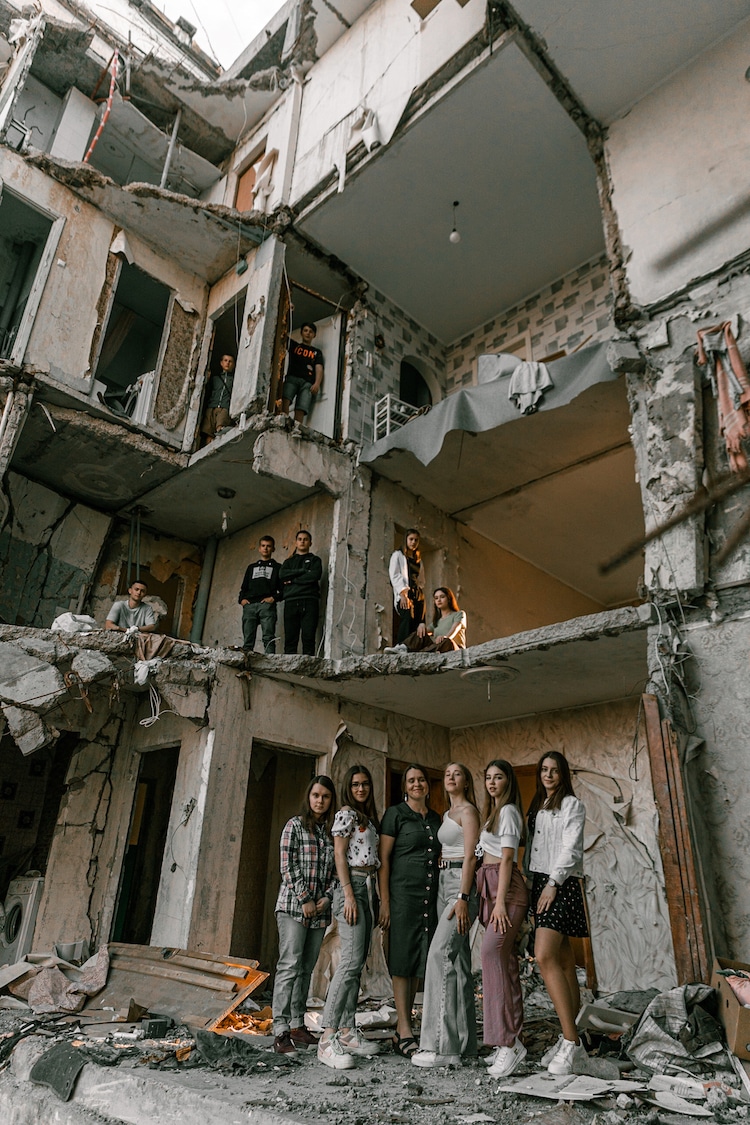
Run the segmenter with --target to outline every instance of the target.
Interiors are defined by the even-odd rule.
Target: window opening
[[[95,373],[97,398],[114,413],[143,422],[146,418],[171,294],[169,288],[156,280],[137,267],[123,261]]]
[[[250,164],[238,176],[235,200],[235,208],[239,211],[251,211],[254,207],[254,193],[259,167],[265,156],[265,145]]]
[[[421,373],[407,360],[402,360],[400,367],[399,397],[403,402],[419,408],[432,405],[432,395],[428,386]]]
[[[128,595],[128,588],[134,581],[142,581],[146,583],[148,588],[147,599],[154,597],[160,598],[167,607],[167,614],[159,621],[159,631],[175,637],[179,621],[182,599],[183,580],[177,575],[173,575],[163,582],[154,577],[149,568],[141,565],[137,571],[134,566],[129,577],[124,569],[120,579],[120,589],[115,600],[124,600]]]
[[[11,357],[51,230],[54,221],[5,189],[0,200],[0,358],[6,359]]]

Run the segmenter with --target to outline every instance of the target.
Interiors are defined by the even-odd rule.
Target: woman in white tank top
[[[468,769],[460,763],[451,763],[444,770],[444,790],[451,804],[437,833],[441,844],[440,876],[438,898],[438,924],[429,949],[426,968],[420,1049],[412,1058],[413,1064],[423,1067],[460,1064],[462,1055],[476,1056],[477,1048],[474,991],[468,935],[479,908],[474,883],[476,863],[475,851],[479,829],[479,816],[474,797],[473,779]]]

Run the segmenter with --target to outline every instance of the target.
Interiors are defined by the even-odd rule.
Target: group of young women
[[[469,769],[457,762],[446,766],[443,783],[449,806],[442,819],[428,807],[429,779],[422,765],[410,764],[403,773],[404,800],[377,819],[372,776],[364,765],[352,765],[345,777],[339,811],[332,780],[321,774],[310,782],[301,814],[287,822],[281,841],[281,886],[276,906],[280,950],[273,997],[275,1051],[286,1054],[317,1041],[318,1060],[335,1069],[353,1068],[356,1057],[376,1054],[379,1047],[358,1034],[354,1020],[359,986],[375,924],[390,932],[389,959],[397,1018],[393,1050],[422,1067],[456,1064],[478,1052],[469,931],[478,914],[485,927],[482,948],[484,1043],[492,1048],[489,1073],[497,1078],[511,1075],[527,1053],[521,1040],[523,1005],[516,942],[529,905],[534,922],[534,955],[561,1024],[561,1037],[541,1061],[552,1074],[568,1074],[586,1057],[575,1024],[580,1001],[571,937],[588,936],[581,882],[585,809],[574,795],[568,763],[562,754],[551,750],[538,761],[535,792],[524,827],[518,783],[511,763],[497,758],[485,767],[485,803],[480,816]],[[337,920],[341,951],[325,1003],[320,1041],[304,1027],[305,1006],[311,975],[332,910]],[[420,1043],[415,1040],[411,1021],[414,999],[421,979],[425,981]],[[517,865],[522,845],[530,893]]]

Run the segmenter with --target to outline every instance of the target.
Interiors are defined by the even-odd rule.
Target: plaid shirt
[[[330,905],[335,878],[334,851],[332,837],[321,827],[316,825],[313,834],[305,828],[300,817],[295,817],[287,821],[280,840],[280,868],[282,881],[274,910],[284,912],[310,928],[327,928],[331,919]],[[319,901],[323,896],[329,899],[328,910],[309,919],[304,918],[302,907],[305,903]]]

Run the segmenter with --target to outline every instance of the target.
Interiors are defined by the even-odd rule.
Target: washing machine
[[[28,872],[25,876],[14,879],[10,883],[3,907],[4,915],[1,920],[0,941],[0,965],[13,965],[31,951],[35,924],[45,879],[37,872]]]

